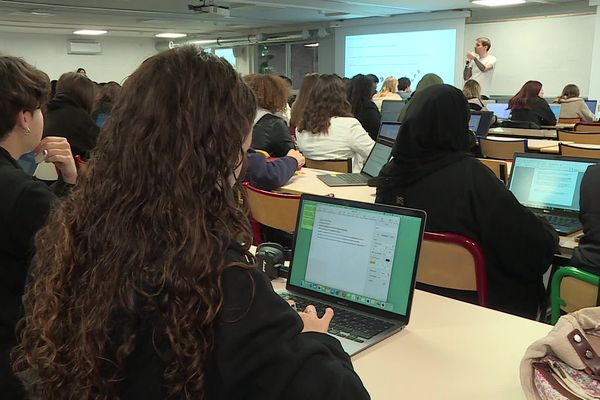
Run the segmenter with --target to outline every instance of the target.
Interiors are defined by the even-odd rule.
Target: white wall
[[[143,60],[156,53],[153,39],[143,38],[121,38],[101,37],[92,39],[102,44],[102,54],[96,55],[67,55],[67,40],[72,39],[82,40],[71,36],[28,34],[0,32],[0,53],[7,55],[22,57],[27,61],[48,74],[51,79],[58,79],[61,74],[68,71],[74,71],[79,67],[85,68],[89,77],[96,82],[115,81],[120,83],[138,67]]]
[[[490,37],[492,44],[491,54],[498,58],[492,84],[492,94],[503,95],[514,95],[527,80],[539,80],[543,85],[546,97],[558,96],[566,84],[573,83],[579,86],[582,95],[587,96],[589,92],[596,15],[583,15],[581,16],[553,17],[486,23],[468,24],[465,28],[465,49],[471,49],[477,37],[482,36]]]

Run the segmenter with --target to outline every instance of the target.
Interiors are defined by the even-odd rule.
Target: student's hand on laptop
[[[298,167],[302,167],[305,163],[305,157],[298,151],[294,149],[290,149],[287,154],[287,156],[289,156],[297,160],[298,166]]]
[[[315,307],[312,305],[308,305],[305,310],[299,313],[304,325],[302,332],[318,332],[325,333],[328,331],[329,325],[332,319],[334,314],[333,309],[329,308],[326,308],[325,312],[321,318],[318,317]]]

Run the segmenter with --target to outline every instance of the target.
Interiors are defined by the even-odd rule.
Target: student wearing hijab
[[[416,89],[411,96],[406,102],[405,107],[401,111],[398,120],[399,122],[403,122],[407,111],[411,104],[412,100],[416,93],[434,85],[438,85],[443,84],[443,80],[437,75],[433,73],[429,73],[424,75],[417,85]]]
[[[583,235],[580,239],[578,247],[574,249],[573,255],[571,259],[570,265],[576,267],[586,269],[596,274],[600,274],[600,204],[597,200],[600,196],[600,165],[593,165],[588,168],[582,180],[580,190],[580,217],[583,227]]]
[[[468,104],[461,91],[449,85],[435,85],[423,90],[419,90],[413,98],[392,153],[394,157],[382,170],[375,182],[377,186],[376,202],[422,209],[428,213],[426,231],[456,233],[472,239],[482,247],[486,258],[489,290],[488,305],[498,310],[534,319],[545,293],[541,277],[551,263],[558,240],[557,233],[520,204],[493,173],[468,152],[475,140],[468,127],[469,113]],[[427,287],[425,289],[467,300],[464,292]]]

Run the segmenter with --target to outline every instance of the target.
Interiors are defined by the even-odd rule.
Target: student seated
[[[543,125],[554,126],[557,122],[555,116],[547,103],[543,98],[544,94],[541,82],[530,80],[525,83],[516,95],[509,100],[508,107],[511,111],[511,120],[529,122],[538,127]]]
[[[541,277],[551,264],[558,241],[558,236],[554,229],[523,207],[492,172],[469,153],[475,138],[468,128],[469,114],[468,104],[461,91],[449,85],[435,85],[416,93],[392,152],[393,158],[381,171],[375,182],[377,186],[376,202],[422,209],[427,212],[427,231],[456,233],[472,239],[482,247],[486,259],[489,290],[489,305],[494,309],[534,319],[545,293]],[[465,299],[464,293],[427,287],[428,290]]]
[[[110,114],[112,107],[116,100],[121,90],[121,87],[117,82],[111,81],[101,86],[96,97],[91,115],[94,122],[100,127],[101,127],[105,124],[106,120]]]
[[[364,75],[358,74],[346,83],[347,97],[352,107],[352,113],[373,140],[377,139],[381,122],[381,115],[379,109],[371,99],[372,81]]]
[[[351,107],[347,99],[344,87],[341,79],[334,75],[320,75],[310,94],[310,97],[298,127],[297,137],[299,150],[308,158],[318,160],[328,160],[352,158],[353,172],[360,172],[363,164],[374,145],[373,141],[357,119],[352,116]]]
[[[559,118],[579,118],[585,122],[593,122],[596,114],[592,113],[584,101],[580,96],[579,88],[575,84],[570,84],[565,86],[560,97],[554,101],[562,106],[560,108]]]
[[[25,312],[14,368],[28,384],[31,397],[50,400],[75,398],[162,399],[304,399],[309,398],[366,399],[370,398],[338,340],[326,334],[333,312],[330,308],[319,318],[312,305],[298,314],[274,292],[270,282],[260,270],[250,264],[251,228],[244,208],[240,206],[240,174],[251,139],[250,133],[256,112],[255,96],[227,61],[186,45],[148,58],[125,82],[86,172],[86,178],[57,209],[40,233],[31,278],[24,298]]]
[[[483,102],[481,98],[481,85],[476,80],[470,79],[465,82],[464,86],[462,91],[464,95],[468,102],[469,108],[472,111],[489,111]],[[498,118],[494,115],[490,120],[490,125],[496,124]]]
[[[418,83],[415,90],[407,101],[405,106],[400,112],[398,120],[399,122],[403,122],[406,113],[411,105],[412,99],[418,92],[423,90],[431,86],[443,84],[443,80],[437,75],[433,73],[426,73],[421,79]]]
[[[295,149],[291,149],[286,156],[282,157],[269,159],[264,155],[256,152],[254,149],[250,148],[247,153],[247,158],[248,162],[246,174],[246,180],[253,186],[263,190],[273,190],[286,184],[294,174],[296,170],[304,165],[305,159],[303,155]]]
[[[597,199],[600,199],[600,165],[594,165],[587,168],[582,180],[580,190],[580,217],[583,227],[583,236],[580,238],[578,247],[574,249],[574,252],[570,262],[570,266],[586,269],[595,274],[600,274],[600,204]]]
[[[70,145],[74,155],[78,155],[85,160],[89,159],[91,151],[95,148],[97,140],[99,128],[91,117],[94,95],[94,83],[83,74],[72,72],[62,74],[57,83],[55,97],[48,102],[45,115],[44,136],[61,136],[66,138]]]
[[[305,75],[303,79],[297,96],[291,108],[291,114],[289,124],[290,124],[290,128],[295,138],[296,132],[296,128],[299,124],[303,113],[306,106],[308,102],[309,97],[313,87],[317,80],[319,74],[314,73],[310,73]]]
[[[15,326],[21,314],[21,300],[33,250],[35,233],[43,226],[58,195],[65,194],[77,178],[77,172],[69,144],[64,137],[42,137],[44,118],[42,111],[50,90],[50,82],[47,75],[19,58],[0,55],[0,86],[2,90],[0,97],[0,261],[2,276],[0,283],[0,377],[1,397],[7,399],[24,399],[20,383],[11,371],[9,352],[16,343]],[[21,169],[17,161],[22,155],[29,153],[42,154],[46,152],[45,161],[53,163],[58,169],[60,179],[50,187],[34,179]],[[62,230],[59,225],[48,228],[50,235]]]
[[[400,95],[397,93],[398,87],[398,80],[393,76],[388,76],[383,82],[381,90],[373,96],[373,100],[379,110],[381,110],[381,107],[383,100],[402,100]]]
[[[282,157],[286,155],[290,149],[295,148],[293,141],[288,129],[287,122],[281,114],[285,112],[288,106],[287,101],[290,94],[290,87],[287,82],[278,76],[265,74],[251,74],[244,77],[245,81],[255,94],[258,102],[258,108],[253,127],[252,142],[252,147],[258,149],[266,151],[270,156],[277,157]]]
[[[407,77],[403,77],[398,79],[398,93],[400,96],[402,100],[406,100],[410,97],[411,91],[411,80]]]

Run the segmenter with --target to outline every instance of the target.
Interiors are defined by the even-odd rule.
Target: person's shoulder
[[[489,54],[485,57],[485,61],[488,63],[494,63],[498,60],[497,59],[494,55]]]

